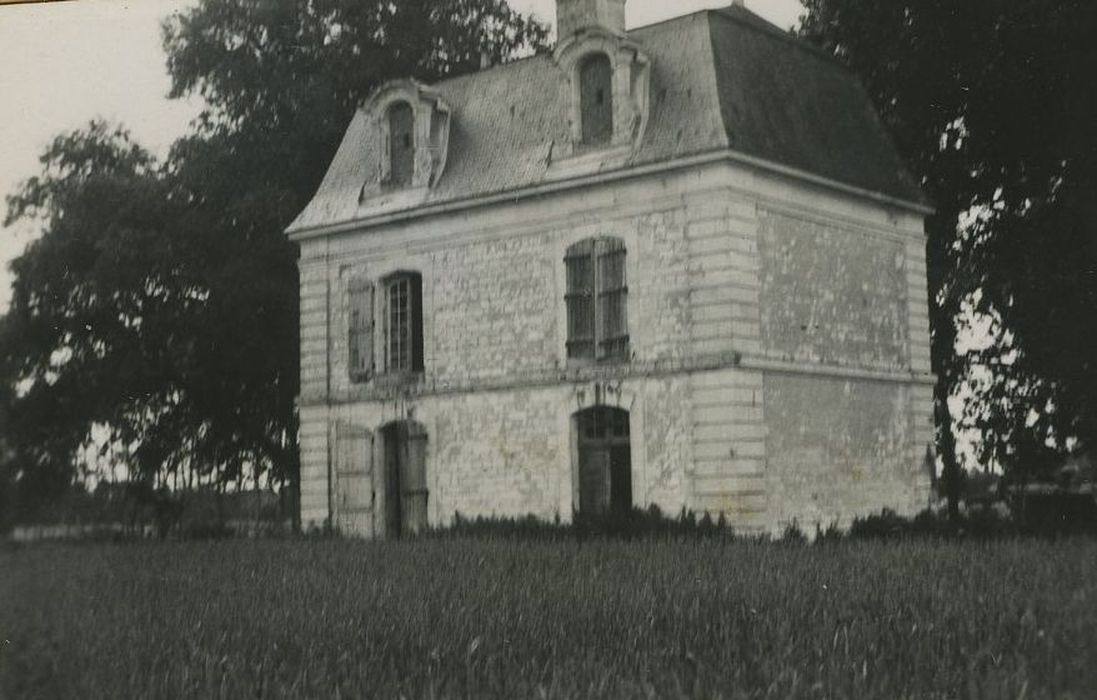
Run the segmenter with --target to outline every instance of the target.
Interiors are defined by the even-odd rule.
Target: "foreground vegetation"
[[[506,539],[437,539],[410,543],[362,543],[328,540],[25,547],[0,550],[0,697],[651,697],[1056,697],[1087,697],[1097,682],[1097,541],[840,542],[767,544],[718,539],[520,542]]]

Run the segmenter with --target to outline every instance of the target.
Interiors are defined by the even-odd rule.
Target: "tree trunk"
[[[934,391],[937,452],[943,463],[942,480],[947,500],[950,520],[954,523],[958,522],[961,479],[960,466],[957,459],[952,417],[948,401],[959,375],[960,362],[956,355],[956,320],[960,307],[960,300],[967,287],[959,275],[952,246],[955,240],[959,214],[957,209],[941,209],[927,220],[927,261],[931,316],[931,347],[932,367],[937,379]]]

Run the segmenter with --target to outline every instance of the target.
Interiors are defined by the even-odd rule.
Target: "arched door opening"
[[[609,407],[596,407],[576,413],[574,422],[577,435],[578,459],[579,510],[583,514],[625,513],[632,509],[632,478],[629,413],[625,410]]]
[[[426,455],[427,433],[423,427],[414,422],[403,421],[389,424],[381,432],[384,449],[384,472],[385,486],[384,509],[384,530],[386,537],[393,538],[419,534],[427,528],[427,506],[429,494],[426,481]]]

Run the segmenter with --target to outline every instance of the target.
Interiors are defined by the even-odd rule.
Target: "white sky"
[[[163,17],[194,4],[195,0],[75,0],[68,2],[0,6],[0,202],[23,180],[40,172],[38,156],[55,134],[78,128],[97,116],[124,123],[140,144],[162,156],[200,109],[199,103],[166,100],[169,84],[158,26]],[[698,10],[726,6],[732,0],[631,0],[627,6],[629,27],[640,26]],[[35,233],[27,226],[0,228],[0,310],[6,310],[10,301],[9,261],[21,252]],[[782,27],[792,27],[800,15],[800,0],[747,0],[747,7]],[[555,21],[554,0],[509,0],[512,8],[550,23]]]

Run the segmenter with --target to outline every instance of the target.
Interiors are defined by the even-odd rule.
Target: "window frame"
[[[566,340],[565,347],[567,362],[571,364],[603,364],[628,362],[631,358],[631,339],[628,326],[628,279],[627,246],[622,239],[611,237],[586,238],[569,246],[564,257],[565,273]],[[615,270],[606,263],[611,260],[618,260]],[[575,278],[584,274],[589,275],[586,280]],[[576,335],[588,331],[590,335]]]
[[[578,86],[579,147],[583,149],[596,149],[608,147],[614,144],[616,137],[616,124],[614,83],[615,65],[612,57],[604,51],[590,51],[577,62],[575,69],[575,79]],[[588,95],[584,76],[595,62],[604,63],[608,71],[608,78],[605,88],[605,99],[608,122],[603,124],[589,124],[586,116],[590,113],[586,99]],[[599,105],[600,110],[604,107]]]
[[[414,271],[399,271],[386,276],[381,283],[382,293],[377,295],[381,304],[382,324],[381,351],[383,355],[383,374],[387,376],[406,377],[422,375],[424,371],[423,292],[422,274]],[[394,358],[394,343],[397,339],[393,334],[394,318],[398,315],[403,317],[401,324],[405,330],[400,335],[399,363]],[[393,307],[393,293],[402,287],[406,305],[399,309]]]
[[[417,155],[417,133],[416,123],[417,119],[415,108],[410,101],[402,99],[396,99],[385,108],[386,131],[387,141],[385,145],[388,155],[388,186],[395,188],[409,188],[415,183],[415,174]],[[405,134],[405,139],[410,139],[410,143],[403,146],[407,153],[407,161],[401,169],[396,167],[398,162],[396,150],[397,142],[400,135],[397,130],[395,117],[397,110],[406,110],[408,117],[408,124],[409,133]]]

